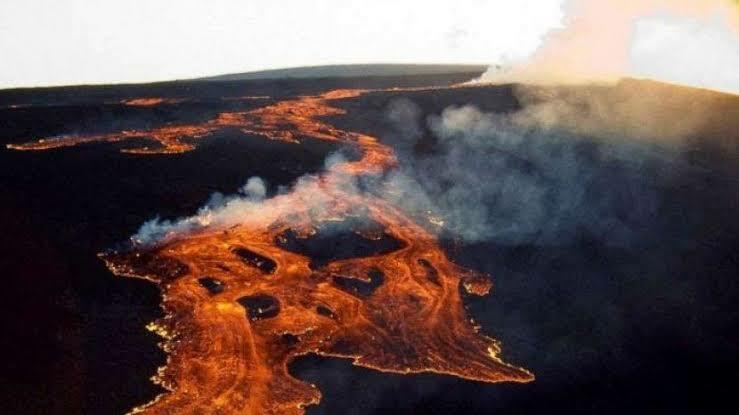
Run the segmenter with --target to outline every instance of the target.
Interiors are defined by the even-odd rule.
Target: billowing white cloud
[[[556,29],[547,35],[541,45],[532,56],[510,61],[504,72],[494,66],[483,78],[488,81],[512,81],[554,83],[613,80],[625,76],[648,78],[739,93],[739,6],[733,0],[571,0],[566,3],[567,15],[561,29]]]
[[[701,17],[676,16],[665,13],[639,19],[634,23],[633,38],[629,50],[629,74],[640,77],[650,78],[689,85],[699,86],[739,93],[739,37],[728,16],[717,13]]]

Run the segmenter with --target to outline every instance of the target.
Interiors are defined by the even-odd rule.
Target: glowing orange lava
[[[303,414],[305,406],[319,403],[321,395],[315,386],[291,377],[287,365],[297,357],[307,354],[353,359],[356,365],[394,373],[434,372],[482,382],[531,382],[533,374],[500,360],[498,342],[479,333],[479,329],[465,313],[461,291],[484,296],[490,288],[489,277],[464,269],[450,261],[434,236],[387,201],[348,189],[356,176],[381,173],[396,166],[394,151],[371,136],[340,130],[319,118],[344,112],[329,105],[328,101],[361,95],[361,90],[338,90],[315,96],[299,97],[245,113],[225,113],[204,124],[90,138],[86,141],[113,141],[112,137],[149,136],[160,142],[165,148],[186,151],[179,138],[204,136],[219,128],[234,127],[273,139],[296,141],[302,136],[351,144],[362,150],[362,159],[337,163],[320,175],[297,184],[291,191],[260,202],[253,214],[246,214],[236,226],[206,226],[190,233],[167,235],[156,247],[137,246],[133,251],[100,254],[114,274],[150,279],[161,288],[166,316],[148,327],[165,338],[163,345],[169,356],[167,365],[160,369],[154,380],[170,391],[134,411],[152,414]],[[365,241],[394,240],[395,246],[362,256],[339,257],[328,251],[329,261],[319,262],[293,246],[303,244],[318,233],[322,225],[353,218],[363,216],[350,231]],[[27,145],[24,149],[39,149],[44,147]],[[66,141],[70,146],[82,141]]]
[[[151,98],[135,98],[137,99],[122,100],[121,103],[128,106],[154,106],[164,104],[174,104],[183,102],[185,100],[179,99]]]

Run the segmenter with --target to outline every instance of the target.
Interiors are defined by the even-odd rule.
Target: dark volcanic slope
[[[395,77],[404,76],[458,74],[469,73],[471,78],[478,77],[487,69],[487,65],[437,65],[379,64],[366,64],[362,65],[332,65],[278,69],[232,74],[201,78],[201,80],[212,81],[257,80],[262,79],[311,78]]]
[[[325,404],[309,414],[347,413],[357,406],[371,408],[358,413],[387,414],[508,413],[702,413],[734,404],[733,374],[739,367],[736,357],[739,322],[739,256],[739,114],[739,96],[627,79],[615,87],[573,87],[532,90],[515,86],[491,86],[447,90],[368,94],[343,104],[349,115],[331,121],[342,128],[357,128],[393,144],[402,159],[401,170],[421,185],[450,227],[484,208],[488,218],[505,217],[493,227],[512,223],[533,231],[513,239],[496,232],[475,241],[448,240],[450,249],[461,264],[492,274],[495,285],[491,297],[470,300],[469,309],[477,322],[501,335],[505,358],[525,363],[538,376],[533,384],[488,386],[426,376],[389,377],[347,367],[343,362],[308,360],[294,364],[296,376],[316,381],[325,395]],[[513,138],[502,124],[495,125],[502,133],[484,132],[485,123],[468,122],[479,129],[476,134],[456,134],[451,141],[441,138],[429,120],[449,107],[472,105],[486,113],[515,113],[523,107],[550,102],[560,109],[575,105],[578,114],[606,113],[605,118],[587,117],[604,135],[529,131],[520,145],[506,145]],[[526,214],[536,205],[546,206],[543,221]],[[456,112],[458,124],[476,117],[475,112]],[[620,224],[606,232],[594,224],[614,220]],[[445,203],[457,190],[463,193],[451,206]],[[341,375],[325,378],[320,374],[337,369]],[[544,198],[538,198],[533,190],[539,190],[543,179]],[[563,116],[561,126],[577,119]],[[569,198],[572,193],[582,194],[582,199]],[[513,200],[513,214],[505,203]]]
[[[49,106],[81,104],[98,105],[105,103],[118,103],[122,100],[151,97],[171,99],[184,99],[199,102],[220,102],[222,98],[257,97],[268,96],[276,99],[298,95],[318,94],[327,90],[347,88],[375,88],[437,86],[445,86],[468,81],[480,75],[480,71],[465,71],[461,73],[436,73],[417,75],[412,74],[397,76],[373,76],[357,78],[346,77],[311,79],[283,79],[216,81],[177,81],[148,84],[76,86],[41,88],[25,88],[0,90],[0,109],[14,106],[21,108],[28,105]]]
[[[468,310],[478,323],[502,340],[506,359],[522,363],[538,377],[529,385],[486,385],[433,375],[395,376],[357,368],[344,361],[306,357],[289,367],[295,377],[317,384],[325,396],[320,406],[310,408],[308,414],[477,413],[704,413],[732,406],[737,362],[739,246],[739,203],[738,100],[736,96],[628,80],[614,88],[567,88],[523,93],[513,86],[371,93],[339,103],[349,114],[330,120],[341,129],[368,132],[393,145],[405,165],[403,173],[418,182],[448,226],[464,233],[464,220],[484,206],[491,230],[508,223],[531,225],[516,238],[495,231],[470,240],[450,232],[445,242],[459,264],[494,275],[495,286],[490,297],[467,299]],[[45,152],[12,152],[0,147],[1,216],[0,257],[6,276],[3,292],[3,372],[0,395],[7,413],[121,413],[152,398],[159,391],[147,380],[164,360],[154,336],[141,328],[158,315],[156,288],[142,281],[114,278],[94,256],[131,235],[143,221],[158,214],[170,218],[192,214],[215,191],[233,193],[251,175],[260,175],[272,186],[288,184],[305,172],[321,170],[325,157],[337,147],[310,141],[301,147],[238,134],[209,136],[201,147],[186,154],[143,157],[118,153],[114,144],[94,144]],[[182,82],[147,85],[0,91],[0,136],[3,144],[27,141],[37,136],[151,126],[204,119],[225,108],[252,108],[281,97],[344,87],[365,88],[457,83],[470,77],[463,75],[388,78],[238,82]],[[606,137],[594,137],[591,129],[573,133],[532,131],[515,147],[493,132],[447,136],[429,120],[451,106],[473,105],[484,113],[515,113],[523,107],[554,100],[574,103],[585,114],[596,100],[607,115],[629,99],[642,104],[636,113],[653,115],[594,125],[607,129]],[[188,101],[147,107],[124,106],[120,100],[158,96]],[[691,117],[701,121],[676,141],[677,127]],[[271,96],[263,101],[223,102],[221,97]],[[525,216],[530,206],[545,206],[544,215]],[[467,189],[461,201],[448,190]]]

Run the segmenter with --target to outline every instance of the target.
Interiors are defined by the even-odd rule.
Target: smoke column
[[[532,56],[526,59],[492,67],[479,80],[485,82],[519,82],[553,84],[589,82],[608,82],[623,77],[646,78],[736,93],[739,91],[739,7],[736,2],[725,0],[650,0],[643,1],[589,0],[571,0],[564,5],[567,16],[562,29],[553,29]]]

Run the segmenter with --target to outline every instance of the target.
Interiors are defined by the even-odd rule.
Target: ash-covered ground
[[[354,367],[347,361],[306,357],[291,364],[293,375],[316,384],[324,395],[320,405],[307,409],[309,414],[450,413],[703,413],[732,404],[739,318],[737,307],[739,174],[739,97],[630,79],[612,87],[536,88],[506,85],[411,91],[382,91],[334,102],[348,112],[329,121],[344,130],[368,133],[393,146],[399,158],[399,169],[358,182],[358,189],[393,201],[438,233],[451,256],[461,265],[490,274],[494,285],[490,296],[467,299],[469,313],[486,332],[503,342],[503,358],[532,370],[538,378],[529,384],[483,384],[437,375],[395,375]],[[117,151],[138,142],[96,143],[38,152],[0,149],[2,200],[0,257],[5,276],[3,291],[3,373],[0,391],[8,413],[123,413],[162,392],[148,380],[166,358],[144,325],[160,315],[158,290],[146,281],[114,277],[95,255],[131,237],[145,221],[157,216],[173,219],[194,214],[214,192],[233,194],[252,176],[262,177],[270,195],[307,173],[321,171],[332,153],[352,157],[352,150],[312,139],[298,145],[230,131],[203,138],[195,150],[183,154],[137,155]],[[473,77],[469,74],[364,78],[170,83],[150,85],[0,91],[0,137],[5,145],[49,136],[100,133],[206,120],[225,110],[258,108],[285,97],[319,93],[338,88],[380,88],[451,85]],[[175,101],[149,106],[123,105],[121,101],[144,97],[168,98]],[[222,98],[261,97],[247,101]]]

